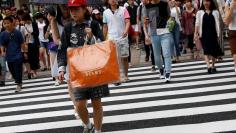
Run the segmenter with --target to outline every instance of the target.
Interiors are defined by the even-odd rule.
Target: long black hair
[[[217,10],[217,7],[214,1],[215,0],[203,0],[202,4],[200,8],[200,10],[204,10],[205,11],[206,10],[204,5],[204,1],[209,1],[210,3],[210,10],[213,11],[213,10]]]

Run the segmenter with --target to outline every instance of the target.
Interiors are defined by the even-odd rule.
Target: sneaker
[[[92,128],[91,129],[85,128],[84,127],[83,133],[94,133],[95,129],[93,125],[92,124]]]
[[[16,88],[15,93],[20,92],[22,88],[22,84],[18,84]]]
[[[165,78],[164,75],[164,69],[160,69],[160,79],[164,79]]]
[[[155,66],[152,66],[151,71],[153,72],[157,71],[156,70]]]
[[[62,83],[58,80],[56,80],[54,85],[57,86],[58,86]]]
[[[170,83],[171,77],[170,73],[166,73],[165,76],[165,80],[168,84],[169,81]]]

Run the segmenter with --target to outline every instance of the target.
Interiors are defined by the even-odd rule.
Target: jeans
[[[9,70],[15,80],[15,83],[18,84],[22,84],[22,76],[23,62],[21,61],[16,61],[14,62],[8,62],[8,64]]]
[[[173,41],[173,37],[171,33],[166,33],[168,34],[159,35],[155,35],[151,36],[151,39],[154,53],[155,63],[158,67],[160,69],[164,68],[163,67],[163,62],[161,54],[163,54],[164,60],[165,72],[167,73],[171,73],[171,68],[172,62],[171,58],[172,54]]]
[[[0,78],[1,76],[0,81],[5,81],[6,73],[6,62],[5,57],[1,56],[0,57],[0,69],[1,67],[0,74]]]
[[[176,24],[176,25],[173,32],[172,31],[174,41],[175,53],[176,56],[180,56],[180,45],[179,47],[180,43],[180,28],[179,24]]]

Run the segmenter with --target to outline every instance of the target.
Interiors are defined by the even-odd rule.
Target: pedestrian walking
[[[167,2],[166,2],[159,0],[152,0],[150,4],[146,5],[143,11],[146,14],[144,15],[145,21],[145,26],[148,27],[148,33],[144,33],[147,35],[146,38],[151,38],[154,54],[155,60],[155,64],[157,65],[160,72],[160,79],[165,79],[165,82],[169,82],[171,79],[171,70],[172,60],[171,60],[173,45],[173,36],[169,30],[168,26],[167,28],[167,23],[170,17],[170,9]],[[162,61],[162,53],[164,58]]]
[[[236,0],[227,0],[225,8],[225,22],[229,27],[229,41],[231,48],[231,52],[233,56],[234,60],[235,72],[236,74]]]
[[[47,10],[47,18],[49,22],[49,25],[46,32],[45,37],[47,39],[49,39],[48,47],[49,51],[50,58],[51,74],[52,76],[55,80],[55,86],[59,86],[61,83],[59,79],[58,66],[57,59],[58,45],[58,40],[60,40],[60,36],[62,33],[64,27],[61,21],[61,19],[57,21],[56,18],[56,12],[53,7],[52,7]]]
[[[196,18],[195,38],[200,38],[202,45],[205,57],[205,61],[207,65],[207,70],[209,74],[216,73],[217,71],[215,65],[216,59],[221,56],[223,55],[219,43],[218,43],[220,35],[220,30],[219,13],[216,9],[216,7],[213,1],[214,0],[204,0],[202,5],[200,9],[197,13]],[[212,60],[211,62],[209,61]]]
[[[142,2],[138,8],[137,11],[137,22],[139,27],[139,31],[141,34],[141,40],[143,40],[144,47],[146,55],[145,57],[145,61],[148,62],[150,58],[151,55],[151,62],[152,64],[151,71],[155,71],[156,70],[155,65],[154,55],[152,46],[151,41],[152,40],[146,40],[145,38],[145,34],[144,30],[146,30],[144,24],[144,18],[143,11],[142,11],[144,6],[148,4],[150,2],[147,0],[142,0]]]
[[[129,81],[128,74],[128,70],[129,66],[128,61],[128,57],[130,56],[129,51],[128,37],[128,33],[130,25],[130,17],[128,12],[126,8],[118,5],[118,1],[116,0],[107,0],[106,2],[108,9],[105,10],[103,14],[103,24],[104,22],[103,29],[103,33],[105,37],[108,36],[108,39],[112,39],[117,41],[117,44],[119,48],[122,62],[122,70],[124,70],[124,75],[121,76],[124,77],[124,82]]]
[[[24,41],[23,37],[20,31],[16,30],[14,21],[12,17],[8,16],[9,17],[5,17],[3,21],[3,24],[6,30],[0,34],[0,38],[1,54],[6,57],[6,62],[7,60],[9,70],[12,75],[14,79],[16,84],[16,88],[15,92],[17,92],[21,91],[22,87],[22,71],[23,59],[23,55],[21,49],[23,45]]]
[[[26,42],[28,45],[28,61],[30,65],[31,72],[31,76],[34,78],[37,78],[37,70],[38,70],[40,66],[39,65],[39,48],[40,44],[39,39],[39,32],[37,23],[33,21],[29,14],[24,14],[22,18],[23,24],[24,22],[24,27],[26,31]]]
[[[196,12],[197,12],[195,8],[193,7],[192,0],[186,0],[185,6],[186,4],[186,9],[187,10],[183,11],[182,18],[182,24],[183,32],[185,39],[186,40],[184,46],[183,44],[183,49],[186,50],[186,48],[189,48],[192,55],[191,56],[193,60],[194,58],[194,46],[195,48],[194,39],[195,28]],[[200,58],[199,55],[196,55],[195,59],[199,59]]]
[[[68,4],[73,21],[65,26],[61,38],[61,48],[58,49],[58,64],[59,68],[60,76],[59,75],[60,80],[64,80],[65,73],[69,74],[66,70],[67,62],[67,48],[75,48],[80,47],[84,45],[86,36],[88,37],[88,44],[92,45],[95,40],[94,39],[105,40],[99,27],[99,23],[95,21],[91,21],[90,15],[86,7],[86,0],[69,0]],[[73,92],[71,99],[73,100],[76,107],[79,115],[84,125],[84,129],[83,133],[101,133],[103,116],[103,111],[102,107],[101,98],[109,95],[108,85],[104,85],[86,89],[80,90],[75,88],[71,88],[69,80],[67,77],[69,89],[69,93]],[[87,100],[91,99],[94,115],[94,125],[90,122],[89,117],[87,106]]]

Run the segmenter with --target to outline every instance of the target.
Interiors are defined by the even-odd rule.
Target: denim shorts
[[[92,99],[90,100],[96,99],[100,99],[104,97],[106,97],[110,95],[110,91],[109,90],[108,85],[104,85],[100,86],[91,88],[82,89],[76,88],[73,89],[74,97],[76,101],[83,100],[87,100]]]
[[[45,48],[47,49],[48,47],[48,42],[40,42],[40,47]]]

